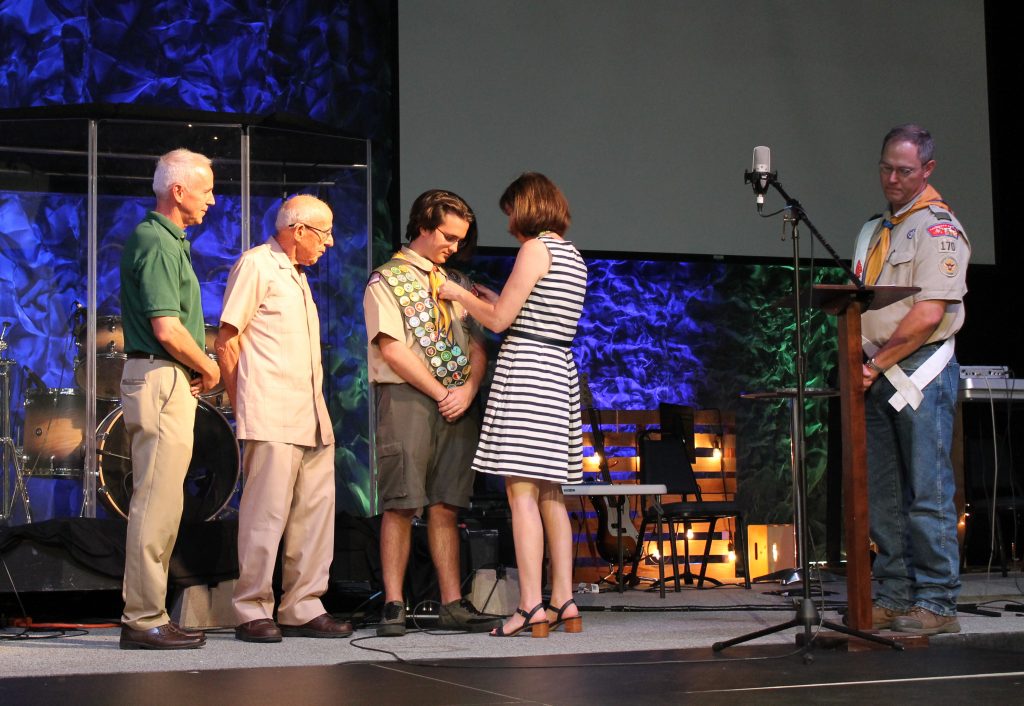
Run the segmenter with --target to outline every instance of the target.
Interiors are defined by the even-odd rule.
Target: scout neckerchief
[[[447,389],[463,385],[471,373],[468,356],[455,341],[451,329],[451,317],[445,307],[441,305],[437,293],[446,278],[435,265],[427,272],[430,289],[429,294],[408,265],[389,264],[378,270],[391,289],[401,307],[408,327],[414,334],[425,355],[429,368]],[[406,260],[419,269],[424,270],[402,252],[397,252],[392,259]]]
[[[898,215],[883,220],[881,232],[873,247],[868,251],[864,281],[865,285],[872,285],[876,283],[880,274],[890,246],[890,239],[892,228],[901,223],[913,213],[931,206],[936,206],[951,213],[951,210],[936,190],[928,184],[912,207]]]

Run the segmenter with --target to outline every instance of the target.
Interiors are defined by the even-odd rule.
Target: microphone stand
[[[805,409],[806,375],[802,331],[802,313],[800,297],[799,224],[803,222],[869,302],[871,294],[860,279],[840,259],[837,253],[816,228],[799,202],[788,195],[778,181],[775,173],[759,173],[746,172],[746,180],[766,178],[766,186],[774,187],[786,202],[787,222],[791,223],[791,238],[793,254],[793,312],[795,323],[794,341],[796,350],[796,391],[793,432],[793,459],[796,483],[794,499],[794,512],[799,556],[803,578],[802,595],[794,617],[787,622],[712,645],[712,651],[718,652],[728,647],[796,627],[803,627],[803,646],[809,650],[815,638],[815,628],[825,628],[901,650],[903,646],[898,642],[823,619],[812,599],[810,585],[810,561],[807,550],[809,528],[807,522],[805,446]],[[813,659],[809,653],[805,653],[804,660],[809,663]]]

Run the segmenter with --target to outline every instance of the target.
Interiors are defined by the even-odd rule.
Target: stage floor
[[[118,629],[100,629],[53,639],[0,639],[0,690],[4,703],[31,704],[73,700],[76,704],[179,703],[204,704],[261,703],[474,704],[521,703],[584,704],[658,701],[676,703],[698,698],[710,704],[749,698],[755,703],[804,701],[844,703],[882,696],[914,702],[1019,697],[1019,684],[1024,678],[1024,616],[1004,606],[1023,601],[1024,576],[967,574],[960,604],[987,604],[999,617],[960,613],[961,634],[933,637],[928,649],[850,651],[814,650],[814,663],[805,665],[795,646],[796,628],[713,654],[712,643],[783,622],[794,616],[790,598],[774,594],[782,588],[779,584],[757,584],[751,592],[735,587],[670,592],[665,600],[644,591],[579,595],[584,612],[584,633],[573,635],[557,632],[546,639],[523,637],[505,639],[422,630],[399,638],[376,638],[371,626],[357,631],[353,638],[338,640],[287,639],[279,644],[259,645],[235,641],[230,630],[210,632],[205,649],[174,652],[122,651],[117,649]],[[844,602],[844,583],[838,580],[825,582],[827,607]],[[824,618],[838,622],[838,613],[829,607]]]

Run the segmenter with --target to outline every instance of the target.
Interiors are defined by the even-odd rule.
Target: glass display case
[[[239,253],[273,235],[275,214],[285,196],[312,193],[327,202],[334,212],[334,245],[308,274],[321,319],[326,394],[337,438],[338,511],[367,514],[372,498],[361,298],[370,265],[370,148],[369,141],[342,136],[312,122],[196,112],[169,112],[119,106],[0,111],[0,431],[3,447],[1,523],[15,524],[59,517],[125,516],[131,492],[130,450],[120,409],[119,382],[125,359],[119,300],[119,262],[124,241],[155,203],[151,182],[157,156],[183,146],[213,159],[216,202],[200,225],[188,229],[193,265],[201,285],[208,347],[211,354],[228,274]],[[240,456],[226,395],[214,392],[201,399],[195,430],[193,462],[185,484],[185,520],[211,520],[231,511],[239,482]]]

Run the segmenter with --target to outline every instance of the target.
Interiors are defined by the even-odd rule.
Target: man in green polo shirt
[[[127,533],[123,596],[125,604],[120,641],[121,649],[178,649],[203,647],[206,638],[202,632],[186,630],[171,621],[165,609],[169,562],[179,527],[183,504],[183,483],[192,457],[196,396],[217,386],[220,377],[218,365],[204,353],[204,323],[200,291],[184,229],[201,223],[209,206],[214,205],[212,164],[208,157],[180,148],[159,158],[152,185],[158,202],[129,237],[122,252],[120,296],[127,358],[121,382],[124,421],[131,440],[133,488]]]

